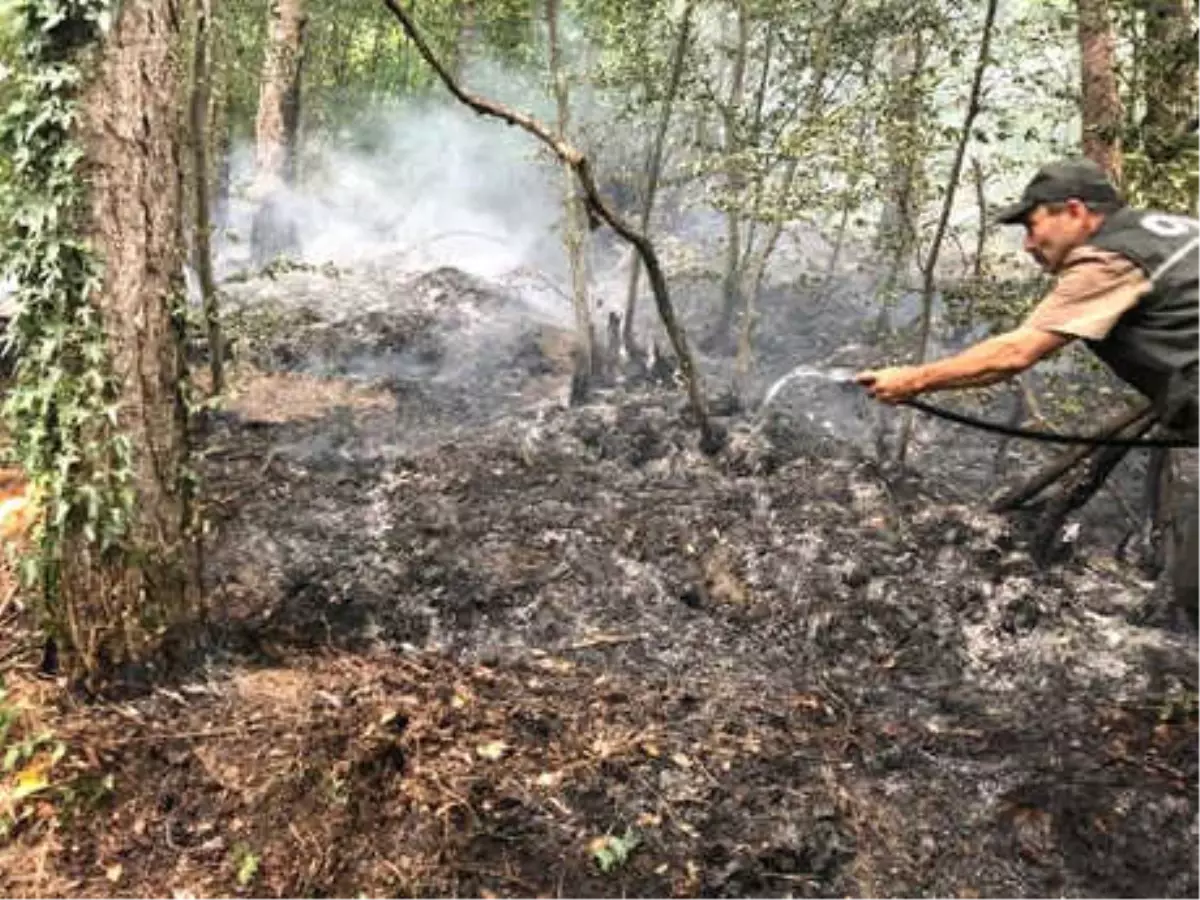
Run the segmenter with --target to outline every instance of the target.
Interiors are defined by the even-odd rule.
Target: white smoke
[[[366,116],[361,126],[371,131],[373,146],[368,150],[354,150],[348,131],[305,154],[299,182],[284,198],[284,209],[296,226],[300,245],[297,256],[304,262],[348,267],[384,259],[400,273],[452,266],[483,278],[498,278],[527,267],[558,269],[562,253],[556,240],[562,217],[562,184],[528,137],[458,108],[424,102]],[[253,205],[245,195],[253,177],[251,149],[242,147],[233,157],[230,216],[217,249],[222,272],[246,266],[249,258],[248,242]]]

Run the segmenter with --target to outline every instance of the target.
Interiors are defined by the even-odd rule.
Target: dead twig
[[[817,877],[814,873],[800,874],[796,874],[765,871],[761,871],[756,874],[766,877],[791,883],[804,884],[812,883]]]
[[[605,646],[612,646],[643,641],[646,635],[618,635],[599,635],[576,642],[561,648],[558,652],[571,652]]]

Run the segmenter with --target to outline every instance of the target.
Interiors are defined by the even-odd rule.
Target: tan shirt
[[[1125,256],[1084,245],[1070,252],[1052,289],[1032,311],[1024,322],[1024,327],[1056,333],[1066,337],[1099,340],[1105,338],[1121,316],[1135,305],[1153,287],[1145,273]]]

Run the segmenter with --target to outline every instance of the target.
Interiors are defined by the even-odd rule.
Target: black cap
[[[1098,211],[1110,211],[1124,205],[1124,201],[1103,170],[1089,159],[1072,159],[1051,163],[1042,167],[1026,187],[1019,202],[1000,210],[994,220],[1002,224],[1022,224],[1031,211],[1042,204],[1063,202],[1072,198],[1078,199],[1091,209]]]

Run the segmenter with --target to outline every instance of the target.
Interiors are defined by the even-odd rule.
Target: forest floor
[[[294,299],[313,285],[301,319],[252,295],[253,320],[228,408],[211,420],[204,456],[209,617],[204,655],[193,667],[117,696],[85,702],[36,672],[39,654],[15,603],[3,607],[9,743],[28,741],[5,777],[10,813],[21,813],[0,853],[0,892],[25,896],[1194,896],[1198,893],[1196,636],[1146,618],[1158,589],[1091,539],[1088,526],[1052,568],[1035,566],[1022,521],[989,515],[965,487],[980,461],[947,432],[918,430],[917,474],[892,471],[849,437],[860,400],[834,388],[805,389],[800,415],[725,420],[732,441],[719,457],[700,455],[677,388],[643,383],[615,384],[568,408],[566,340],[552,323],[498,330],[487,291],[444,273],[386,292],[406,303],[392,316],[357,285],[353,314],[331,312],[316,279],[277,286]]]

